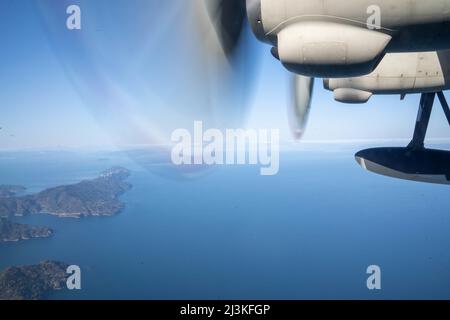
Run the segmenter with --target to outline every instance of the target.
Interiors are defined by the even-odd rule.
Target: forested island
[[[35,238],[45,238],[49,237],[53,235],[53,230],[49,228],[45,227],[39,227],[31,226],[23,224],[15,223],[10,221],[6,218],[0,218],[0,243],[5,242],[16,242],[25,240],[29,240]]]
[[[26,189],[25,187],[18,185],[0,185],[0,198],[5,197],[10,197],[14,196],[18,193],[24,192]]]
[[[69,265],[61,262],[51,261],[46,261],[35,265],[14,267],[10,267],[0,272],[0,300],[37,300],[47,298],[50,293],[55,290],[62,290],[66,285],[67,276],[66,272]]]

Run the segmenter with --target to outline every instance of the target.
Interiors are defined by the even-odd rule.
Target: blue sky
[[[223,77],[217,77],[219,68],[208,68],[216,62],[206,55],[205,35],[196,33],[194,23],[187,17],[185,1],[121,0],[72,1],[62,0],[1,0],[0,5],[0,38],[2,42],[0,82],[1,94],[0,149],[75,147],[103,147],[165,143],[173,129],[181,127],[191,128],[193,120],[203,120],[210,125],[229,123],[256,128],[279,128],[285,141],[290,139],[286,108],[289,100],[290,76],[270,54],[269,47],[253,39],[249,45],[254,51],[247,51],[246,59],[239,69],[235,87],[226,88]],[[346,105],[333,102],[332,93],[323,91],[321,80],[316,80],[315,92],[306,141],[394,139],[409,139],[413,130],[419,96],[414,94],[401,103],[398,96],[373,97],[366,105]],[[441,109],[437,107],[434,111],[429,134],[430,138],[450,138],[450,131]],[[82,31],[68,31],[65,27],[65,8],[70,4],[80,4],[82,11]]]

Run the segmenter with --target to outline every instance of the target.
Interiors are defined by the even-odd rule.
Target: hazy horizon
[[[185,11],[186,5],[182,0],[175,0],[163,4],[155,0],[77,1],[84,13],[82,30],[69,31],[64,28],[66,0],[56,3],[49,0],[1,1],[0,12],[5,13],[0,22],[0,35],[2,39],[0,86],[2,90],[2,118],[0,122],[0,149],[25,148],[86,147],[165,144],[170,138],[170,131],[180,127],[190,129],[194,120],[203,120],[212,126],[279,129],[283,143],[292,140],[286,111],[290,98],[290,75],[270,53],[269,46],[259,43],[253,37],[245,54],[243,66],[239,66],[239,80],[234,88],[224,88],[220,79],[211,78],[211,71],[205,65],[207,47],[202,38],[192,35],[192,22]],[[322,89],[321,80],[317,78],[308,128],[304,141],[410,139],[413,133],[420,95],[410,95],[402,102],[398,96],[374,96],[366,105],[347,105],[334,102],[332,93]],[[436,105],[432,117],[428,137],[432,139],[450,139],[448,124],[440,107]],[[149,16],[154,19],[148,32],[142,32],[142,25],[148,24]],[[101,8],[106,5],[110,8],[106,14]],[[226,90],[220,94],[213,86]],[[158,30],[152,29],[158,23]]]

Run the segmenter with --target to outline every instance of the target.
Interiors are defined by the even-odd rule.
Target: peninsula
[[[55,187],[47,189],[35,194],[20,196],[14,196],[0,197],[0,217],[22,216],[41,213],[53,215],[61,217],[72,217],[79,218],[89,216],[110,216],[116,214],[122,210],[124,206],[118,197],[130,189],[131,185],[125,181],[129,177],[130,173],[127,169],[120,167],[114,167],[102,173],[99,177],[89,180],[85,180],[75,184]]]

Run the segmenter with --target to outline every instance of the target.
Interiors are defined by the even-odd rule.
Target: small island
[[[127,169],[120,167],[114,167],[101,173],[99,177],[91,180],[85,180],[75,184],[50,188],[35,194],[20,196],[16,196],[0,197],[0,217],[23,216],[40,213],[53,215],[61,217],[71,217],[78,218],[90,216],[111,216],[121,211],[124,207],[123,203],[119,201],[118,197],[127,191],[132,187],[125,180],[129,177],[130,173]]]
[[[16,195],[18,193],[24,192],[26,189],[25,187],[17,185],[0,185],[0,198],[5,197],[12,197]]]
[[[18,223],[14,223],[5,218],[0,218],[0,243],[5,242],[15,242],[37,238],[45,238],[49,237],[53,235],[53,230],[49,228],[45,227],[36,227]]]
[[[0,300],[38,300],[47,298],[52,291],[64,289],[67,277],[66,271],[69,265],[61,262],[51,261],[46,261],[35,265],[14,267],[10,267],[1,272],[0,273]]]

